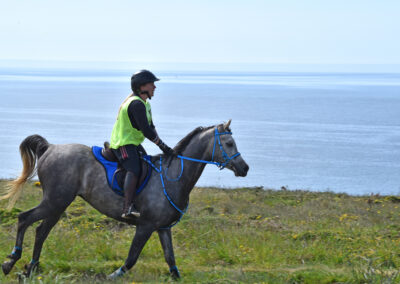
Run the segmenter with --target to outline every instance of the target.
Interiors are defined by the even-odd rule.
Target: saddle
[[[92,146],[92,151],[95,157],[103,166],[106,172],[108,182],[113,191],[122,196],[124,195],[123,188],[124,183],[126,174],[126,170],[119,164],[118,160],[109,146],[109,145],[106,141],[103,148],[96,146]],[[136,191],[136,194],[138,194],[143,190],[147,183],[151,175],[152,171],[151,167],[145,160],[151,159],[151,156],[141,154],[141,172]]]
[[[109,146],[109,143],[107,142],[104,143],[104,148],[102,148],[101,153],[103,157],[107,160],[111,162],[117,162],[118,164],[118,160]]]

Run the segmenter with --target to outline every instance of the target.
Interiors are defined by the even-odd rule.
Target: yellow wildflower
[[[339,219],[341,222],[347,218],[348,216],[349,215],[345,213],[344,215],[343,213],[343,215],[339,217]]]

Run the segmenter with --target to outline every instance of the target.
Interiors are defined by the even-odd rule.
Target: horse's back
[[[91,148],[85,145],[79,144],[58,144],[60,145],[51,144],[47,150],[38,161],[38,173],[47,170],[54,170],[62,168],[64,171],[66,167],[67,168],[80,167],[92,162],[94,158],[91,152]]]
[[[96,161],[91,152],[91,148],[85,145],[79,144],[70,144],[56,145],[52,144],[38,161],[37,171],[40,181],[45,185],[54,186],[54,184],[61,184],[78,189],[87,184],[87,178],[99,170]]]

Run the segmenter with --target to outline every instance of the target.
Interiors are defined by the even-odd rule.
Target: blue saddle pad
[[[115,173],[118,167],[118,163],[109,161],[104,158],[101,153],[102,151],[102,147],[97,146],[93,146],[92,148],[92,152],[95,157],[103,166],[106,172],[108,184],[113,191],[119,195],[124,196],[124,190],[119,186],[116,178],[115,177]],[[145,179],[141,185],[137,188],[136,192],[137,196],[144,188],[147,184],[152,172],[152,168],[148,166],[148,171]],[[152,156],[145,155],[143,158],[146,160],[150,160]]]

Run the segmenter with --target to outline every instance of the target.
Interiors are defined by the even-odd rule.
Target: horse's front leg
[[[134,266],[145,244],[150,237],[154,230],[154,227],[150,225],[142,225],[137,226],[135,235],[130,248],[128,258],[126,259],[125,264],[110,275],[109,276],[110,279],[115,279],[122,276],[130,269]]]
[[[159,238],[164,252],[164,256],[166,261],[169,266],[170,272],[173,278],[178,279],[176,278],[180,278],[180,274],[178,269],[176,266],[173,248],[172,241],[171,229],[170,228],[168,229],[162,229],[158,230]]]

